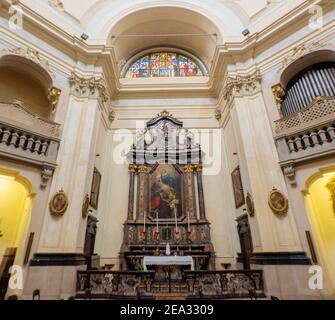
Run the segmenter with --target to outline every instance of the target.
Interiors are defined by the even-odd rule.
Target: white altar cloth
[[[147,271],[147,266],[154,266],[152,265],[161,266],[187,266],[187,265],[191,266],[191,270],[194,271],[194,262],[192,257],[190,256],[146,256],[148,257],[144,257],[143,263],[144,271]]]

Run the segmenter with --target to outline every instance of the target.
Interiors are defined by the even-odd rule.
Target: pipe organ
[[[281,109],[284,117],[288,116],[295,113],[308,106],[316,97],[323,96],[335,96],[335,63],[325,63],[321,64],[315,65],[301,72],[294,77],[287,86],[286,91],[281,104]]]

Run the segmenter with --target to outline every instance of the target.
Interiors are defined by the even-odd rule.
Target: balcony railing
[[[0,156],[30,163],[38,166],[50,168],[55,168],[60,141],[60,125],[40,117],[34,114],[24,107],[20,101],[10,103],[0,102]]]
[[[77,298],[92,299],[154,299],[155,295],[174,294],[180,294],[184,295],[185,299],[219,299],[260,298],[265,297],[263,277],[263,271],[259,270],[240,270],[218,271],[184,271],[182,279],[169,282],[168,280],[164,281],[155,281],[155,272],[115,271],[102,271],[79,271],[77,277]]]
[[[279,120],[275,122],[276,137],[275,138],[281,166],[292,176],[292,167],[300,163],[331,155],[335,153],[335,97],[319,97],[308,107],[293,115]]]

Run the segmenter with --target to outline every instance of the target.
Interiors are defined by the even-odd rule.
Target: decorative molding
[[[283,172],[286,177],[287,177],[289,182],[291,186],[295,186],[297,185],[296,176],[296,170],[294,166],[294,164],[289,164],[284,166],[283,167]]]
[[[307,256],[305,252],[263,252],[261,253],[252,253],[250,259],[251,264],[256,265],[311,265],[311,260]],[[238,254],[238,262],[243,262],[242,254]]]
[[[30,266],[35,267],[46,266],[44,267],[51,266],[77,266],[86,265],[86,259],[84,254],[74,253],[36,253],[32,259],[30,263]]]
[[[43,167],[41,171],[41,177],[42,181],[40,186],[42,190],[46,188],[49,181],[53,176],[54,172],[54,168],[48,167]]]
[[[217,108],[215,111],[215,116],[216,120],[220,122],[222,118],[222,112],[220,108]]]
[[[13,55],[25,58],[31,61],[40,66],[48,73],[53,76],[54,75],[50,68],[49,62],[47,59],[43,58],[40,52],[31,48],[27,47],[28,48],[20,47],[14,47],[16,48],[11,48],[5,49],[1,51],[1,56],[12,55]]]
[[[52,7],[57,9],[61,11],[64,11],[64,5],[62,1],[60,0],[49,0],[49,5]]]
[[[310,43],[304,43],[298,46],[293,48],[289,53],[283,60],[282,65],[278,72],[280,72],[285,68],[289,66],[292,63],[302,57],[314,51],[318,50],[327,46],[327,44],[319,41],[314,41]]]
[[[260,91],[261,87],[262,75],[258,69],[255,73],[246,76],[242,76],[238,75],[234,77],[228,77],[224,86],[223,96],[226,101],[229,101],[234,96],[242,97],[252,95]]]
[[[71,88],[71,93],[78,98],[85,99],[94,99],[98,100],[100,106],[106,122],[110,125],[115,119],[115,113],[113,109],[110,95],[108,91],[106,82],[104,78],[100,76],[98,77],[90,77],[86,78],[78,75],[74,72],[72,72],[69,80]]]

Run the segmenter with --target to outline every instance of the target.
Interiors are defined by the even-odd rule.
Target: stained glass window
[[[131,65],[131,66],[126,74],[125,78],[137,78],[160,77],[187,77],[204,76],[203,72],[199,65],[189,58],[185,56],[181,55],[177,53],[167,52],[158,52],[154,53],[151,53],[141,58]]]

